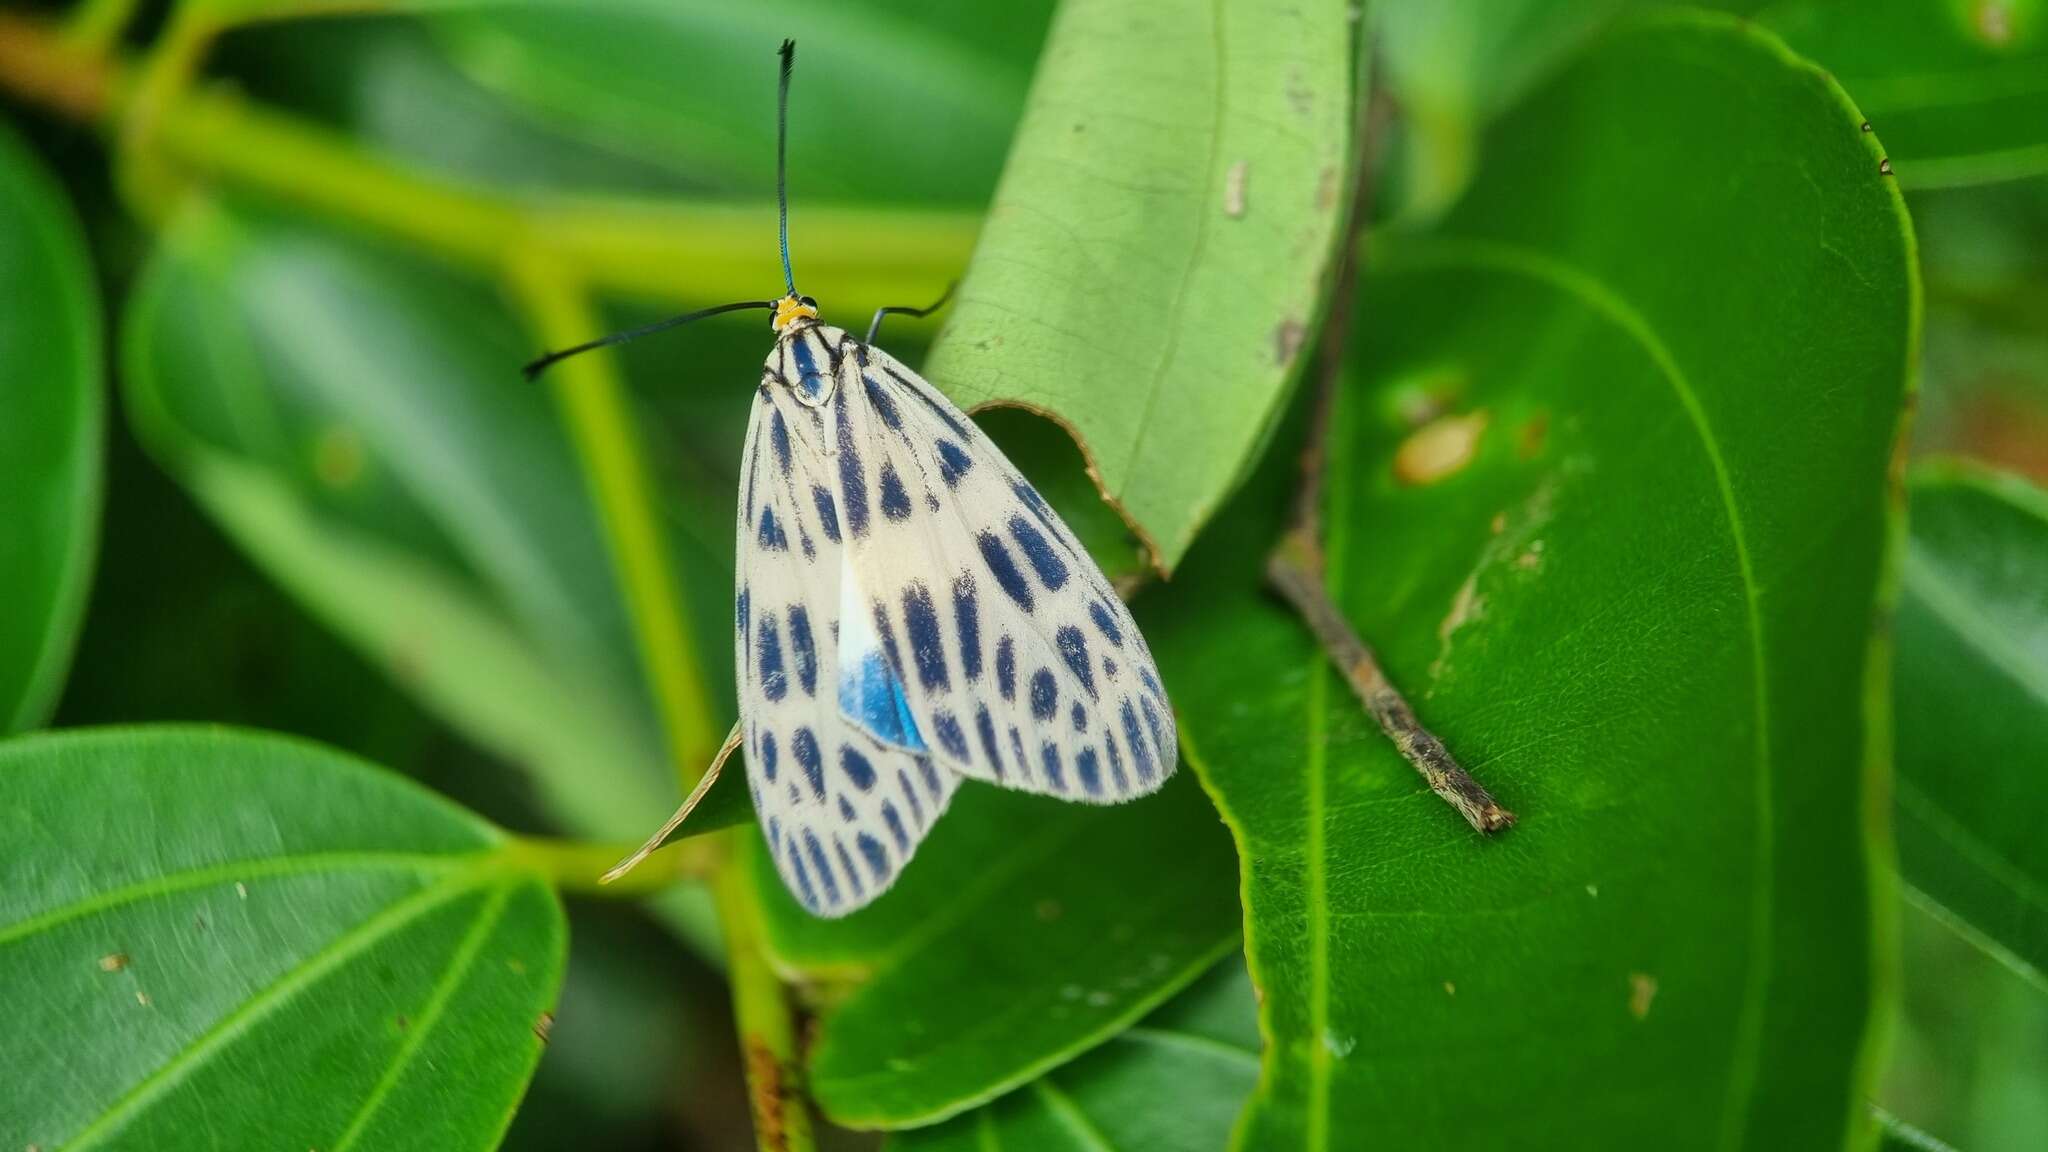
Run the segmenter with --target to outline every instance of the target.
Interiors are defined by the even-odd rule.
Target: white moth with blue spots
[[[815,302],[797,294],[789,261],[784,163],[792,43],[784,42],[779,96],[778,181],[785,297],[706,309],[544,356],[526,367],[531,378],[559,359],[723,312],[770,309],[776,342],[764,366],[749,424],[740,480],[734,651],[741,719],[690,797],[641,849],[605,876],[613,880],[650,854],[707,792],[731,751],[744,746],[750,790],[770,853],[790,892],[818,916],[841,916],[874,901],[900,874],[964,778],[1085,803],[1111,804],[1158,790],[1178,762],[1173,716],[1152,657],[1125,606],[1073,534],[992,442],[938,390],[867,340],[819,322]]]
[[[742,466],[738,520],[735,661],[749,780],[762,830],[786,886],[814,913],[835,917],[865,905],[893,883],[964,777],[1079,802],[1114,803],[1157,790],[1178,758],[1171,710],[1148,648],[1119,597],[1073,534],[995,445],[942,394],[890,355],[818,320],[815,307],[795,295],[779,300],[773,324],[777,337],[758,386]]]

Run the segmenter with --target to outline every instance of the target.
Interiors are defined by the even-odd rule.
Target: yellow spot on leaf
[[[1446,415],[1433,420],[1409,436],[1396,451],[1393,465],[1395,479],[1403,485],[1422,486],[1434,484],[1464,469],[1476,455],[1478,445],[1488,423],[1488,415],[1484,410],[1464,415]]]

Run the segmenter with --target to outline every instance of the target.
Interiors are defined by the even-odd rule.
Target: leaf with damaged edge
[[[899,1127],[937,1121],[1020,1085],[1106,1040],[1234,951],[1241,924],[1231,840],[1196,781],[1184,772],[1158,794],[1124,806],[1094,807],[1005,791],[973,781],[963,786],[898,884],[866,910],[836,922],[810,917],[789,897],[756,848],[755,876],[774,952],[781,964],[815,978],[861,981],[824,1019],[810,1062],[810,1087],[823,1112],[840,1124],[857,1127]]]
[[[1330,439],[1327,545],[1334,594],[1429,725],[1523,822],[1498,840],[1477,840],[1390,748],[1293,617],[1262,593],[1258,564],[1285,492],[1273,493],[1139,613],[1176,695],[1189,750],[1237,835],[1246,870],[1247,947],[1270,1045],[1240,1146],[1332,1148],[1355,1132],[1404,1148],[1825,1148],[1862,1139],[1892,905],[1871,798],[1885,771],[1884,650],[1872,630],[1898,510],[1888,486],[1918,322],[1904,210],[1841,91],[1766,35],[1720,18],[1683,14],[1625,22],[1501,121],[1485,142],[1486,168],[1437,233],[1373,243],[1352,334],[1355,362]],[[1441,452],[1446,424],[1470,434],[1460,452]],[[1237,671],[1227,684],[1197,674],[1222,661]]]
[[[1941,918],[2044,990],[2048,990],[2048,843],[2039,835],[2048,817],[2042,774],[2048,763],[2048,533],[2048,494],[2018,478],[1956,460],[1918,467],[1912,482],[1912,527],[1897,623],[1895,828],[1902,876]]]
[[[401,778],[303,741],[216,729],[140,728],[72,732],[0,743],[0,783],[11,801],[0,809],[0,986],[36,992],[11,998],[9,1027],[0,1031],[0,1078],[8,1087],[0,1139],[8,1148],[270,1148],[483,1150],[496,1146],[542,1050],[535,1026],[555,1002],[567,939],[562,909],[541,874],[521,865],[518,844],[479,819]]]
[[[974,259],[926,368],[928,377],[963,405],[1012,404],[1053,415],[1083,444],[1100,487],[1148,542],[1156,564],[1171,570],[1262,446],[1313,325],[1343,205],[1353,66],[1350,8],[1339,0],[1294,5],[1271,0],[1225,5],[1193,0],[1135,6],[1106,0],[1069,0],[1058,13]]]
[[[0,735],[42,724],[62,687],[85,606],[98,530],[104,431],[101,318],[88,249],[61,189],[5,126],[0,123],[0,317],[0,512],[0,653]]]

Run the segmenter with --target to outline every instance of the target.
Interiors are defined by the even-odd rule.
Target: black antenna
[[[619,344],[707,317],[730,312],[755,309],[772,309],[776,306],[774,301],[748,301],[720,305],[669,318],[632,329],[616,333],[560,351],[549,353],[525,365],[522,370],[528,381],[536,380],[545,369],[560,360],[599,348]]]
[[[785,39],[778,50],[781,60],[778,95],[776,192],[778,205],[780,253],[784,270],[787,295],[796,295],[789,253],[786,167],[788,102],[793,67],[795,47],[793,39]]]

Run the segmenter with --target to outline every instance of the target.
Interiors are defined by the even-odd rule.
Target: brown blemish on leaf
[[[1053,922],[1061,918],[1063,914],[1063,907],[1059,901],[1051,899],[1045,899],[1038,902],[1035,908],[1036,918],[1042,922]]]
[[[1540,567],[1544,544],[1540,539],[1531,542],[1527,550],[1516,557],[1514,561],[1515,568],[1525,571],[1532,571]]]
[[[1441,622],[1437,631],[1440,652],[1429,668],[1432,681],[1441,679],[1447,663],[1454,633],[1479,617],[1484,608],[1484,599],[1477,593],[1477,583],[1483,564],[1470,572],[1456,591],[1450,610]]]
[[[238,881],[234,886],[238,898],[246,900],[248,896],[248,892],[246,887],[243,883]]]
[[[152,1000],[146,992],[139,990],[135,992],[135,997],[138,1005],[146,1008],[152,1006]]]
[[[1224,187],[1224,200],[1223,207],[1226,215],[1232,219],[1242,218],[1246,210],[1246,185],[1248,173],[1248,162],[1241,160],[1232,165],[1226,172]]]
[[[324,430],[317,439],[314,450],[314,472],[322,483],[332,490],[346,490],[360,480],[365,469],[366,454],[361,437],[354,429],[344,425],[335,425]]]
[[[1288,318],[1281,321],[1274,330],[1273,337],[1275,345],[1276,365],[1284,369],[1292,364],[1305,342],[1306,328],[1299,320]]]
[[[524,975],[527,970],[526,966],[523,961],[515,957],[506,958],[505,964],[509,971],[516,975]]]
[[[1658,982],[1654,976],[1643,973],[1630,973],[1628,978],[1630,983],[1629,1012],[1637,1020],[1646,1019],[1658,989]]]
[[[540,1043],[544,1046],[549,1043],[555,1020],[554,1013],[544,1010],[537,1019],[533,1027],[533,1032]]]
[[[130,960],[129,955],[123,952],[113,952],[99,958],[98,965],[101,971],[111,973],[121,971],[129,966]]]
[[[1860,129],[1864,134],[1873,131],[1871,123],[1867,120],[1860,123]]]
[[[783,1152],[789,1147],[784,1114],[786,1092],[782,1066],[771,1049],[757,1037],[749,1036],[746,1041],[748,1068],[747,1081],[749,1085],[757,1133],[762,1148]]]
[[[402,1034],[409,1030],[410,1024],[409,1017],[404,1014],[398,1014],[395,1018],[395,1026],[397,1031]]]
[[[1495,514],[1489,525],[1490,532],[1494,535],[1498,535],[1506,529],[1506,513],[1502,511]]]
[[[1447,995],[1455,997],[1456,993],[1456,985],[1452,982],[1447,980],[1443,982],[1443,987]]]
[[[1466,467],[1474,457],[1489,420],[1487,412],[1481,410],[1465,415],[1448,415],[1437,418],[1411,434],[1399,447],[1393,461],[1394,478],[1402,485],[1425,486],[1441,481]]]
[[[1316,206],[1319,211],[1329,211],[1336,206],[1339,189],[1339,170],[1334,166],[1325,166],[1319,175],[1316,196]]]
[[[1980,0],[1975,9],[1973,22],[1977,33],[1982,40],[1995,47],[2005,47],[2012,40],[2014,31],[2011,5],[2004,0]]]
[[[1888,157],[1880,159],[1879,171],[1881,175],[1889,176],[1893,174],[1893,170],[1892,165]]]
[[[1522,425],[1517,435],[1517,451],[1520,458],[1524,460],[1533,459],[1541,453],[1547,441],[1550,420],[1548,412],[1538,412]]]

